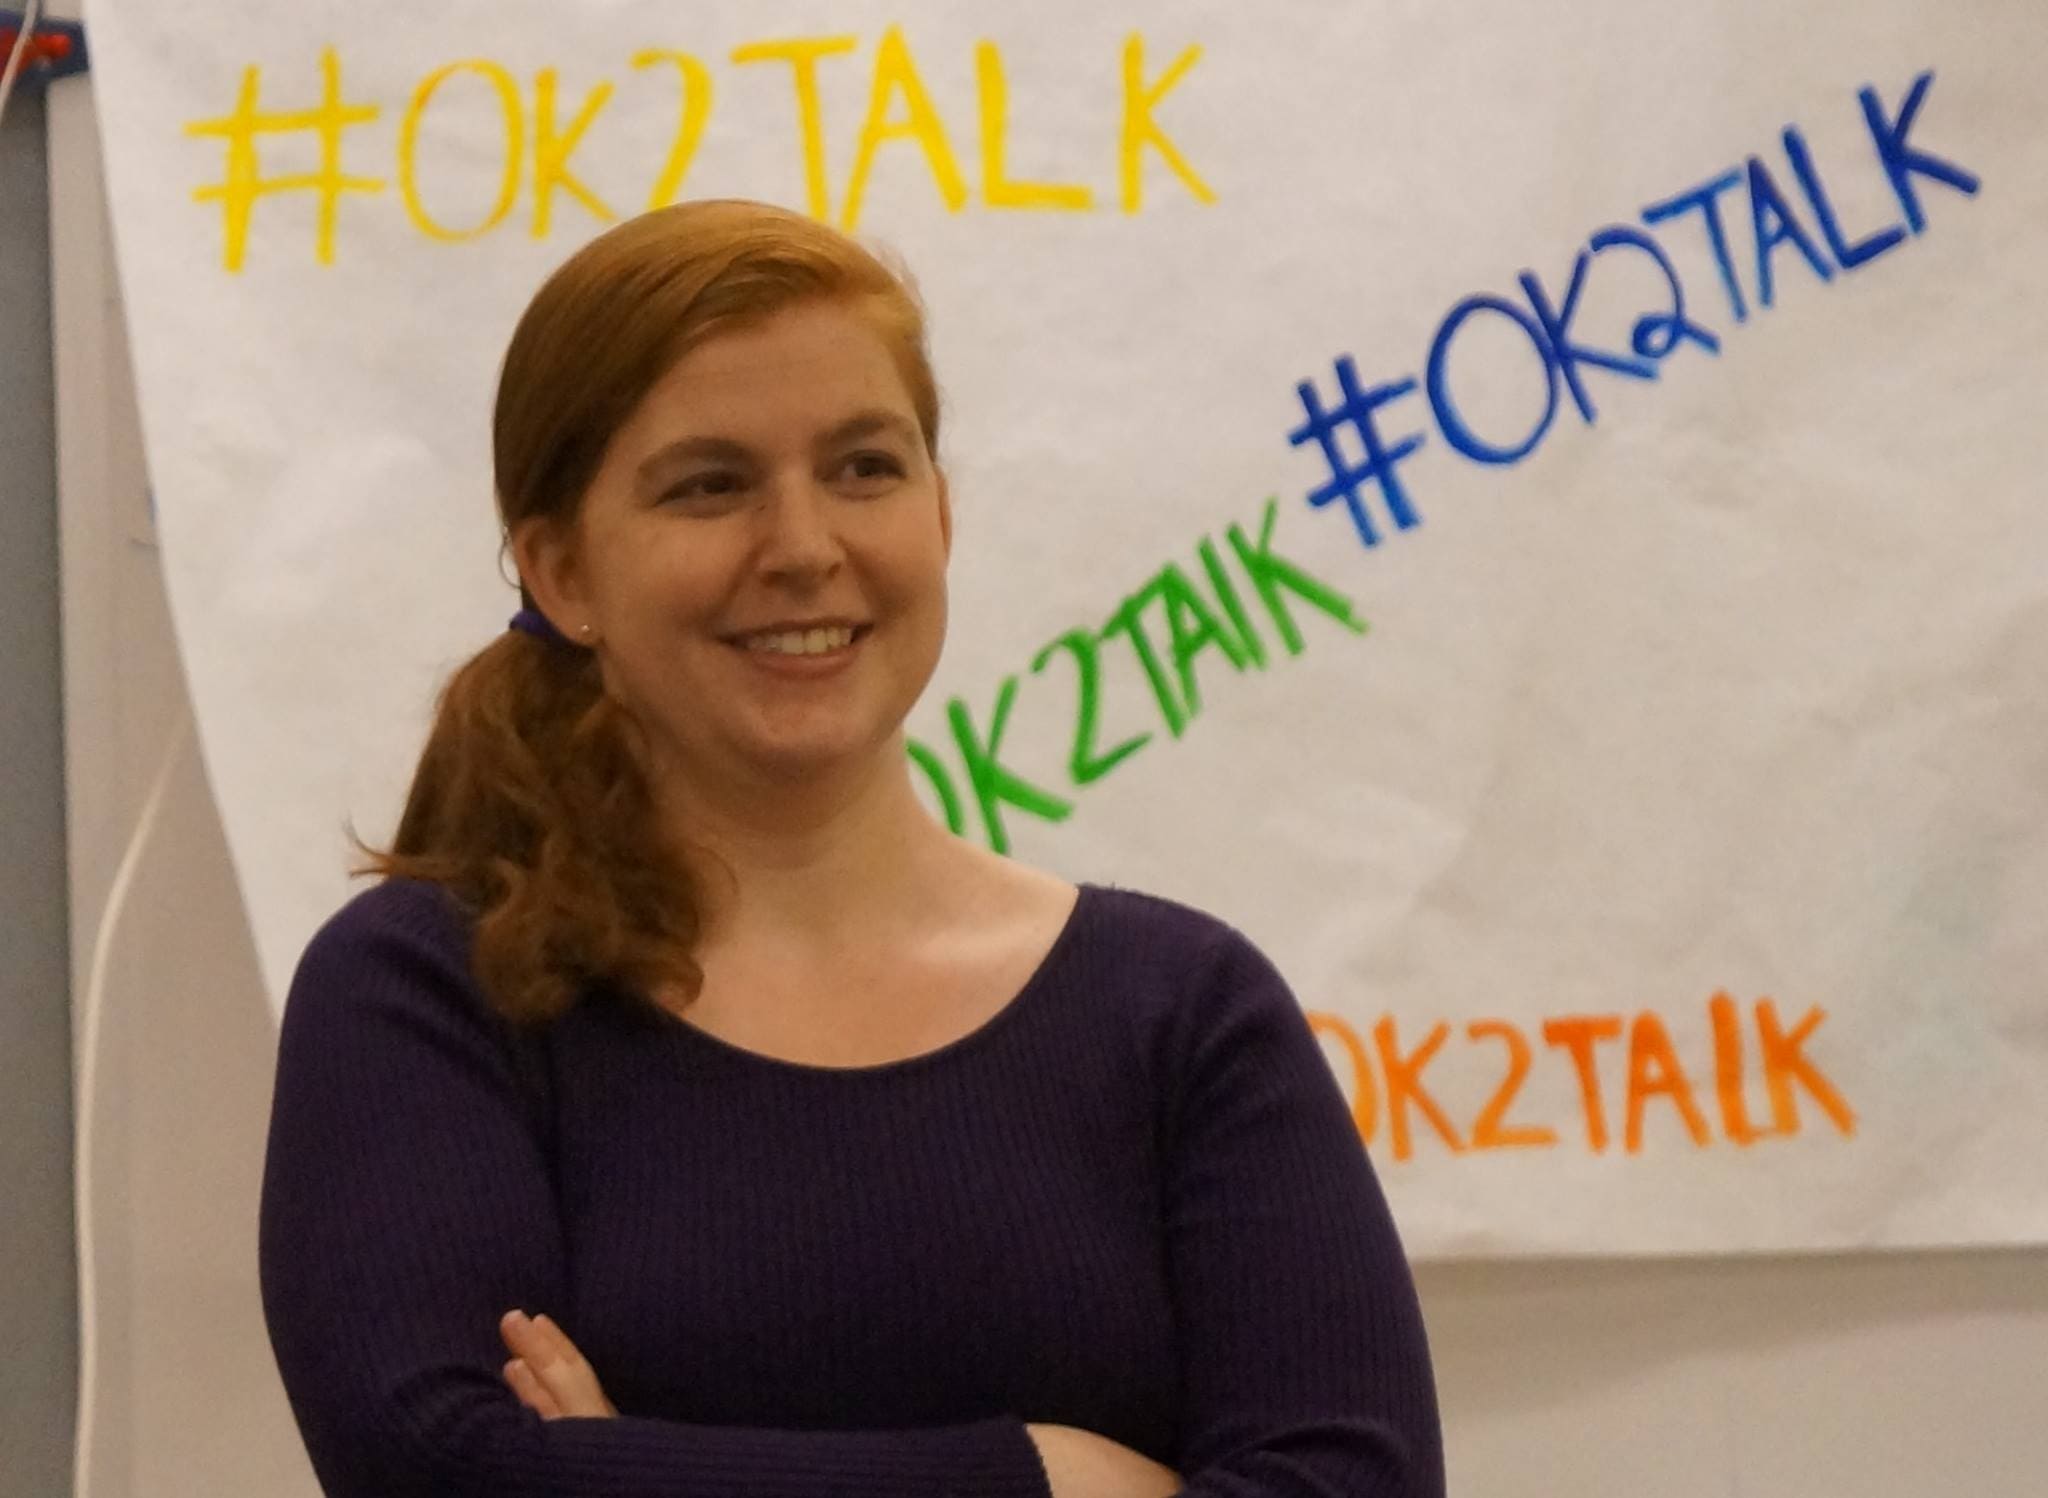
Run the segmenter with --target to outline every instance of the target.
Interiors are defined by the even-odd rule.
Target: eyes
[[[661,503],[709,509],[728,508],[748,496],[759,479],[756,472],[747,465],[733,464],[704,468],[683,477],[660,493]],[[824,477],[836,491],[853,498],[881,497],[902,482],[909,475],[906,462],[894,453],[884,449],[867,449],[845,455]]]

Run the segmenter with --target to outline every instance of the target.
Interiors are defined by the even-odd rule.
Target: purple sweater
[[[1089,884],[1044,963],[1005,1010],[972,1034],[925,1055],[865,1069],[802,1066],[736,1048],[651,1005],[599,986],[548,1029],[522,1042],[487,1007],[468,967],[469,922],[437,886],[390,880],[357,896],[320,930],[301,961],[284,1015],[261,1209],[261,1286],[273,1351],[316,1472],[329,1495],[571,1495],[608,1498],[1046,1498],[1050,1488],[1024,1423],[1075,1425],[1111,1437],[1185,1474],[1189,1498],[1369,1498],[1442,1494],[1442,1460],[1433,1382],[1416,1298],[1395,1230],[1333,1074],[1284,980],[1243,934],[1187,906],[1133,891]],[[585,1352],[622,1417],[542,1422],[502,1384],[498,1318],[510,1307],[551,1314]]]

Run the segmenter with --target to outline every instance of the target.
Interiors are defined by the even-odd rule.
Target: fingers
[[[502,1374],[521,1402],[549,1421],[572,1412],[574,1400],[571,1385],[572,1370],[564,1367],[561,1346],[568,1339],[556,1329],[552,1339],[538,1322],[516,1308],[500,1319],[501,1339],[514,1355],[505,1365]]]
[[[514,1348],[560,1400],[565,1393],[572,1396],[596,1390],[596,1375],[581,1352],[565,1333],[545,1313],[528,1319],[523,1312],[514,1312],[520,1319],[514,1326],[521,1343]]]
[[[562,1412],[558,1404],[523,1359],[513,1358],[504,1365],[503,1376],[523,1405],[533,1410],[545,1420],[561,1419]]]
[[[551,1382],[550,1373],[557,1371],[572,1376],[587,1372],[588,1366],[580,1351],[561,1329],[545,1314],[529,1318],[523,1311],[514,1309],[501,1320],[500,1328],[507,1345],[547,1381]]]
[[[594,1371],[568,1336],[546,1315],[528,1318],[523,1311],[513,1310],[500,1319],[501,1337],[520,1365],[553,1404],[554,1414],[522,1396],[522,1400],[538,1410],[547,1418],[566,1416],[609,1416],[617,1413],[604,1394]],[[508,1363],[507,1382],[513,1382]]]

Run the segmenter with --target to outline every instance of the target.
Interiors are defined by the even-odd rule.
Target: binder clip
[[[86,72],[88,63],[83,24],[77,21],[39,20],[29,37],[14,85],[19,88],[42,87],[55,79]],[[21,11],[0,10],[0,69],[4,67],[21,36],[24,15]]]

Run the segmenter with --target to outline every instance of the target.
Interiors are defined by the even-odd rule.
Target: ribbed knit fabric
[[[880,1066],[840,1070],[794,1064],[739,1049],[654,1006],[599,987],[528,1046],[545,1077],[529,1086],[468,968],[469,922],[438,887],[392,880],[359,894],[318,933],[299,966],[284,1016],[260,1218],[264,1312],[287,1393],[321,1483],[329,1495],[573,1495],[596,1498],[1046,1498],[1050,1486],[1024,1423],[1075,1425],[1116,1439],[1183,1473],[1195,1498],[1419,1498],[1444,1488],[1434,1388],[1416,1297],[1394,1228],[1337,1084],[1296,1000],[1262,953],[1226,923],[1158,896],[1089,884],[1043,965],[1007,1007],[977,1031],[935,1052]],[[541,1421],[502,1384],[498,1318],[514,1306],[557,1319],[595,1367],[621,1418]]]

